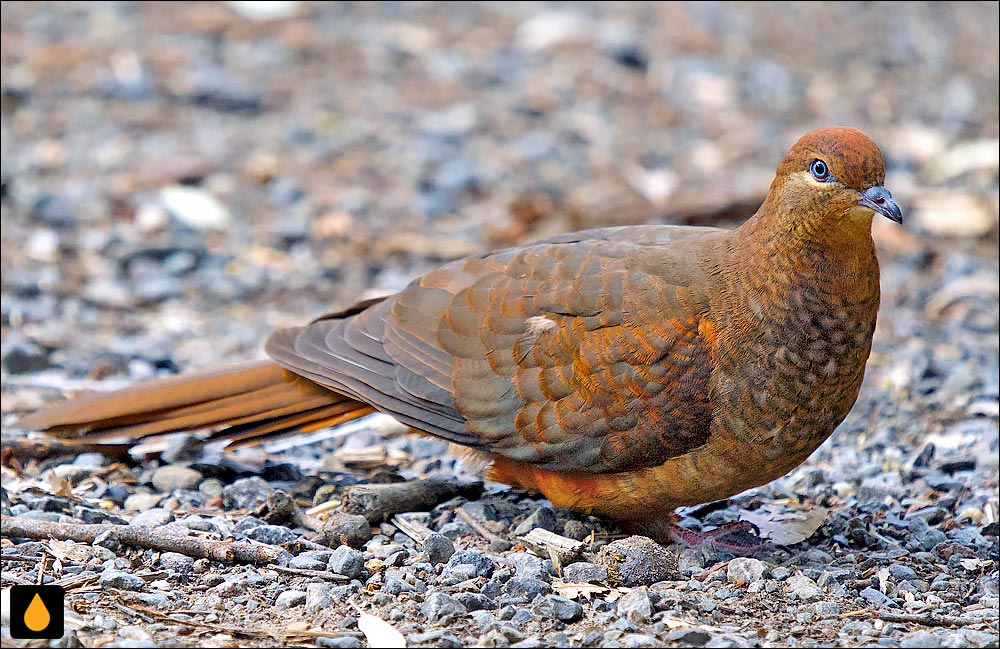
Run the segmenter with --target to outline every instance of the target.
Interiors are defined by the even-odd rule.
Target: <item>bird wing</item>
[[[726,233],[722,230],[665,226],[636,226],[594,230],[454,262],[417,279],[395,296],[271,335],[266,351],[284,367],[388,413],[418,429],[473,448],[551,469],[606,473],[657,465],[706,442],[710,421],[711,327],[705,280],[696,252]]]

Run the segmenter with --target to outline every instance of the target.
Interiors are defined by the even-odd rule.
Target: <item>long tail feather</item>
[[[88,442],[127,438],[140,438],[168,432],[207,429],[215,431],[212,437],[230,439],[233,446],[251,445],[263,439],[339,424],[373,412],[371,407],[308,381],[271,362],[266,361],[237,365],[150,381],[107,393],[93,393],[61,403],[22,417],[16,425],[22,428],[42,430],[60,437]]]

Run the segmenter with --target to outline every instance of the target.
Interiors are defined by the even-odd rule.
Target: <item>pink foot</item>
[[[726,551],[739,556],[748,556],[773,547],[770,542],[760,538],[758,528],[751,522],[742,520],[726,524],[706,532],[697,532],[672,522],[668,524],[668,533],[673,542],[693,548],[706,548]]]

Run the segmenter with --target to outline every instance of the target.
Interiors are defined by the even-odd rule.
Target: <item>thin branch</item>
[[[17,516],[3,518],[0,524],[0,534],[5,537],[44,540],[52,538],[91,544],[99,537],[106,534],[108,539],[124,545],[178,553],[197,558],[206,558],[215,561],[262,564],[275,563],[290,554],[282,548],[258,543],[226,540],[222,541],[200,539],[195,537],[182,536],[157,527],[123,525],[63,523],[35,520]]]

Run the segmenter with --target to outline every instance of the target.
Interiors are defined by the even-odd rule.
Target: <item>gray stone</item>
[[[447,562],[455,553],[455,548],[451,539],[442,534],[436,533],[431,533],[424,539],[421,550],[428,556],[428,561],[432,564],[438,564]]]
[[[533,609],[535,613],[541,617],[557,620],[568,623],[581,619],[583,615],[583,609],[580,604],[564,597],[554,595],[540,596],[533,601]]]
[[[564,567],[563,570],[563,578],[566,582],[577,583],[592,583],[596,584],[605,582],[608,576],[607,569],[603,566],[588,562],[577,562]]]
[[[294,557],[289,563],[290,567],[298,569],[313,570],[326,570],[328,563],[309,556],[300,555]]]
[[[537,556],[530,553],[523,552],[510,555],[506,558],[514,569],[517,577],[535,579],[542,581],[551,582],[551,576],[549,572],[545,567],[543,561]]]
[[[654,603],[647,587],[643,586],[631,590],[620,598],[617,603],[617,609],[618,615],[627,619],[637,625],[646,624],[652,616],[654,608]]]
[[[338,574],[340,574],[352,579],[356,579],[360,577],[364,570],[364,554],[359,551],[347,546],[340,546],[332,553],[328,562],[328,569]]]
[[[476,577],[489,577],[493,572],[495,568],[495,564],[491,558],[480,552],[473,550],[461,550],[454,553],[449,560],[443,574],[449,574],[454,567],[462,565],[468,565],[473,567],[472,575]]]
[[[316,614],[328,608],[332,605],[333,599],[330,585],[324,583],[318,584],[315,583],[306,585],[305,611],[309,614]]]
[[[247,537],[258,542],[273,545],[293,542],[298,539],[298,535],[293,531],[286,527],[279,525],[261,525],[248,530],[244,532]]]
[[[533,600],[537,595],[550,593],[552,589],[549,583],[537,579],[529,578],[513,577],[505,584],[503,589],[504,593],[511,597],[529,602]]]
[[[125,499],[123,507],[127,511],[143,512],[155,508],[162,498],[161,494],[137,493],[129,496]]]
[[[141,578],[137,576],[123,571],[113,569],[109,569],[102,572],[99,578],[99,584],[104,588],[111,588],[130,591],[140,591],[145,585],[145,581]]]
[[[316,644],[322,647],[327,647],[333,649],[359,649],[364,646],[359,639],[353,636],[349,636],[345,635],[340,637],[322,637],[316,639]]]
[[[672,630],[667,634],[667,638],[672,641],[686,644],[692,646],[705,646],[712,638],[711,634],[704,630],[695,628],[682,628]]]
[[[824,591],[816,585],[814,581],[803,575],[793,575],[787,579],[786,584],[787,592],[795,595],[804,601],[813,601],[819,599],[824,595]]]
[[[227,510],[238,509],[254,509],[265,503],[268,497],[275,489],[260,477],[255,476],[237,480],[223,489],[223,505]]]
[[[194,559],[186,555],[174,552],[164,552],[160,554],[158,561],[160,567],[172,572],[185,574],[192,571],[194,564]]]
[[[137,514],[129,521],[129,525],[138,526],[157,527],[165,525],[173,521],[174,517],[171,512],[161,508],[154,508]]]
[[[306,602],[307,594],[305,591],[295,590],[288,590],[279,594],[275,601],[274,607],[286,609],[302,605]]]
[[[177,489],[194,489],[197,484],[202,480],[203,476],[199,471],[186,467],[173,465],[169,465],[158,468],[154,473],[151,480],[154,487],[160,491],[171,492]]]
[[[835,602],[823,601],[818,601],[813,606],[813,610],[818,617],[824,618],[835,617],[841,612],[841,608],[839,604]]]
[[[466,592],[459,592],[454,595],[455,599],[464,605],[469,612],[484,610],[491,610],[496,608],[496,602],[489,597],[480,593]]]
[[[900,640],[900,646],[905,648],[920,649],[945,647],[945,639],[940,635],[926,631],[916,631],[904,635]]]
[[[465,615],[468,609],[453,597],[444,593],[439,592],[435,592],[427,598],[420,608],[421,612],[428,621],[441,624],[447,624],[455,618]]]
[[[371,539],[371,526],[363,516],[339,513],[330,516],[322,525],[318,542],[331,547],[346,545],[353,548],[360,548]]]
[[[876,606],[897,606],[896,602],[892,601],[892,598],[876,588],[868,587],[861,591],[861,596]]]
[[[730,560],[727,570],[727,578],[730,583],[750,583],[761,579],[767,572],[767,564],[757,559],[744,557],[738,557]]]
[[[519,524],[515,527],[514,532],[515,536],[522,536],[528,534],[532,529],[541,528],[550,531],[555,531],[558,527],[558,522],[554,512],[551,508],[545,507],[541,507],[535,511]]]
[[[914,570],[908,566],[902,564],[894,563],[889,566],[889,572],[891,576],[898,580],[915,580],[918,576]]]

